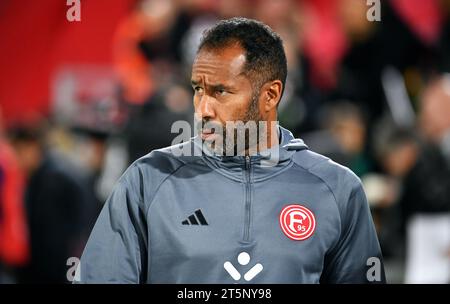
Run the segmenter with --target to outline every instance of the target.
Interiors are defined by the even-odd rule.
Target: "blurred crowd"
[[[279,123],[307,142],[308,147],[352,169],[363,181],[385,259],[388,282],[398,283],[450,283],[450,0],[381,0],[381,21],[369,21],[366,14],[370,6],[363,0],[138,0],[116,29],[111,50],[114,60],[111,71],[73,69],[60,74],[53,83],[54,96],[50,116],[35,115],[0,128],[0,282],[68,282],[68,257],[79,257],[101,207],[117,179],[130,163],[154,149],[170,145],[176,134],[171,129],[173,122],[180,120],[193,121],[192,93],[190,86],[190,69],[202,31],[221,19],[236,16],[252,17],[266,23],[283,37],[288,63],[288,78],[284,95],[279,108]]]

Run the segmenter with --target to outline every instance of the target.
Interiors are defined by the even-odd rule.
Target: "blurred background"
[[[284,96],[279,107],[279,123],[307,142],[310,148],[350,168],[363,180],[384,256],[388,283],[450,283],[450,0],[380,0],[381,21],[368,21],[367,11],[375,6],[359,0],[81,0],[79,21],[70,22],[67,17],[69,6],[65,0],[25,1],[1,0],[0,5],[0,283],[49,282],[67,283],[72,266],[67,258],[80,256],[98,213],[116,181],[130,163],[154,149],[170,145],[176,134],[170,132],[172,122],[183,119],[192,122],[193,114],[190,69],[202,31],[221,19],[236,16],[251,17],[267,23],[282,36],[288,59],[288,78]]]

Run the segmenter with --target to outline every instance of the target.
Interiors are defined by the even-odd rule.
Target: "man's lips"
[[[212,140],[218,136],[219,135],[215,133],[214,130],[208,129],[203,129],[200,134],[202,139],[205,140]]]

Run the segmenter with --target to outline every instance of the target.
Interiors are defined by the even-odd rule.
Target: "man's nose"
[[[198,117],[203,120],[204,119],[212,119],[216,116],[215,115],[213,104],[214,100],[209,95],[205,94],[200,97],[200,100],[198,106],[196,110]]]

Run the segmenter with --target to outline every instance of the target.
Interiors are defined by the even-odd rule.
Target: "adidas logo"
[[[190,215],[186,220],[182,221],[182,225],[208,225],[208,224],[201,210],[199,209],[198,209],[193,213],[195,214]]]

